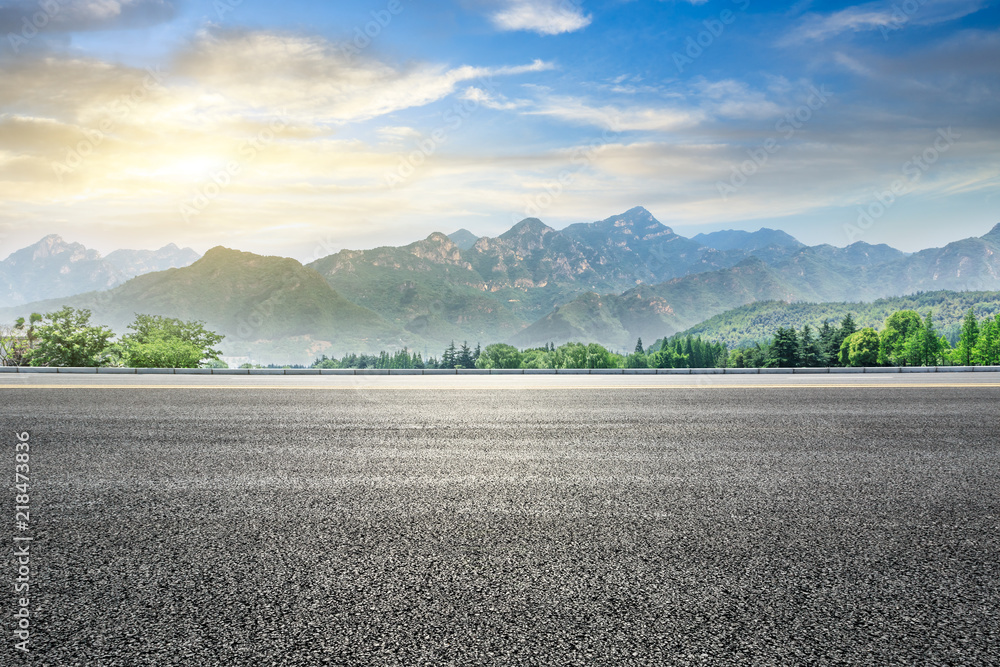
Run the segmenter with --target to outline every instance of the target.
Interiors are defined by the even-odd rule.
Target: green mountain
[[[434,351],[451,340],[487,341],[511,335],[526,324],[507,304],[490,292],[486,282],[464,257],[460,249],[445,235],[435,232],[423,240],[401,247],[382,247],[369,250],[345,250],[313,262],[308,266],[323,276],[331,287],[342,294],[349,294],[354,302],[377,313],[396,326],[423,340],[432,341]]]
[[[952,338],[957,337],[963,317],[969,308],[973,308],[978,316],[993,316],[1000,311],[1000,292],[968,292],[937,291],[921,293],[909,296],[878,299],[872,302],[787,303],[778,301],[768,301],[753,303],[718,314],[679,334],[698,336],[708,340],[722,342],[732,347],[763,342],[771,338],[779,327],[800,329],[807,324],[817,329],[825,319],[836,325],[849,313],[858,326],[881,328],[886,318],[896,311],[907,309],[914,310],[923,315],[932,310],[936,329]]]
[[[574,224],[559,232],[534,217],[523,220],[496,238],[457,233],[450,236],[436,233],[408,246],[343,251],[310,263],[334,289],[437,348],[452,340],[487,341],[508,339],[552,309],[590,292],[622,292],[639,284],[660,282],[670,278],[732,266],[748,256],[747,252],[733,250],[724,252],[698,244],[676,234],[640,206],[598,222]],[[771,259],[789,254],[791,247],[769,246],[758,251]]]
[[[718,232],[700,237],[701,242],[679,236],[640,206],[597,222],[575,224],[559,231],[534,218],[524,219],[496,238],[455,233],[460,243],[439,232],[405,246],[341,251],[302,267],[298,262],[217,248],[189,267],[145,274],[114,289],[0,311],[0,322],[36,310],[55,310],[64,303],[91,307],[100,318],[120,331],[138,311],[204,320],[227,335],[227,352],[284,353],[284,361],[298,361],[310,354],[409,348],[437,354],[452,340],[487,343],[506,340],[523,347],[585,339],[628,351],[639,336],[648,341],[688,329],[713,316],[753,302],[857,302],[934,290],[1000,290],[1000,224],[987,234],[908,255],[890,247],[859,242],[843,248],[826,245],[807,247],[780,231]],[[51,246],[12,256],[18,269],[41,278],[67,271],[75,277],[60,284],[93,290],[92,271],[72,272],[99,265],[84,247],[64,249],[53,241]],[[178,261],[169,247],[163,257],[134,255],[117,258],[126,266],[145,271],[159,261]],[[68,252],[79,266],[63,269],[50,257]]]
[[[655,285],[641,285],[618,295],[586,294],[556,309],[510,339],[510,343],[522,347],[532,347],[551,342],[558,344],[571,341],[599,342],[613,349],[626,350],[631,348],[639,336],[649,340],[687,328],[703,320],[705,312],[718,313],[752,301],[795,298],[796,288],[760,259],[752,257],[729,269],[691,275]]]
[[[121,335],[138,312],[206,322],[209,328],[227,336],[220,346],[226,355],[237,356],[249,355],[260,361],[291,362],[311,361],[317,354],[358,350],[370,351],[411,342],[404,334],[375,313],[349,301],[332,289],[319,274],[292,259],[263,256],[217,247],[212,249],[191,266],[143,275],[107,292],[95,292],[0,310],[0,320],[10,320],[31,312],[48,312],[66,305],[93,310],[93,322],[109,325]]]
[[[562,234],[593,250],[591,261],[598,273],[607,281],[625,282],[630,286],[639,282],[656,283],[693,273],[709,271],[732,266],[748,256],[746,251],[727,253],[678,235],[657,220],[644,208],[636,207],[624,213],[597,222],[573,224],[562,230]]]
[[[518,346],[534,346],[550,342],[561,343],[574,340],[593,340],[618,349],[628,349],[638,336],[648,340],[675,334],[724,311],[757,301],[808,302],[836,302],[854,300],[868,300],[914,293],[929,288],[955,290],[1000,290],[1000,224],[983,237],[966,239],[908,256],[887,246],[856,243],[843,249],[826,245],[799,248],[789,255],[774,257],[754,255],[736,266],[712,272],[693,274],[656,285],[641,285],[620,294],[603,296],[595,301],[593,294],[578,298],[555,309],[509,340]]]

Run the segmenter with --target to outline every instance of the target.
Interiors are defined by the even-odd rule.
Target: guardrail
[[[906,373],[1000,372],[1000,366],[881,367],[766,368],[622,369],[249,369],[175,368],[63,367],[32,367],[0,366],[0,373],[128,374],[227,375],[532,375],[536,374],[557,375],[569,374],[574,375],[692,375],[799,374]]]

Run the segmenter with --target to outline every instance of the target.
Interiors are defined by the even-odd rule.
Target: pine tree
[[[440,367],[444,369],[454,369],[457,363],[455,343],[452,341],[441,357]]]
[[[456,367],[466,368],[466,369],[475,367],[475,361],[473,360],[471,351],[466,341],[464,341],[455,360]]]
[[[823,354],[816,339],[814,337],[810,326],[807,324],[803,326],[798,342],[798,365],[805,367],[817,367],[822,365],[822,360]]]
[[[974,349],[974,362],[981,365],[997,365],[1000,360],[1000,315],[995,319],[987,318],[980,326],[977,343]]]
[[[857,332],[858,329],[851,313],[848,313],[842,320],[838,334],[838,350],[844,339]]]
[[[634,351],[637,354],[645,354],[641,337],[638,337],[636,345]]]
[[[770,355],[772,361],[779,367],[793,367],[797,366],[799,362],[798,355],[798,342],[796,332],[794,328],[789,328],[779,327],[771,344]]]
[[[836,365],[836,360],[839,349],[839,343],[837,339],[838,331],[830,323],[828,319],[824,319],[819,330],[818,338],[818,342],[821,352],[821,361],[824,366]]]
[[[941,353],[941,347],[938,335],[934,328],[932,315],[933,311],[929,311],[924,321],[924,325],[921,332],[923,340],[922,349],[923,363],[928,366],[932,365],[936,366]]]
[[[960,364],[965,366],[969,366],[973,364],[973,351],[978,340],[979,330],[978,324],[973,310],[971,307],[964,318],[959,343],[956,350]]]

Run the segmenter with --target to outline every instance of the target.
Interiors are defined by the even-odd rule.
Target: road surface
[[[16,604],[10,581],[4,583],[4,664],[185,665],[844,664],[998,664],[1000,655],[1000,377],[993,372],[949,375],[825,376],[234,377],[21,375],[0,377],[0,423],[4,445],[0,471],[14,478],[16,432],[30,432],[30,524],[26,531],[7,528],[8,580],[17,575],[11,539],[31,535],[30,655],[19,655],[11,635]],[[9,486],[3,513],[13,520],[16,492]]]

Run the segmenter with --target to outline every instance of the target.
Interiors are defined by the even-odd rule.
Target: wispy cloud
[[[526,114],[548,116],[579,125],[588,125],[615,132],[632,131],[672,131],[693,126],[703,119],[703,114],[700,110],[652,106],[635,106],[595,105],[586,99],[569,96],[551,96],[540,102],[537,107],[525,112]]]
[[[291,115],[301,115],[320,122],[339,123],[369,119],[409,108],[424,106],[452,94],[462,83],[547,70],[553,65],[539,60],[524,65],[503,67],[446,66],[420,63],[399,68],[380,61],[349,58],[333,43],[321,38],[271,32],[228,30],[206,30],[176,59],[177,72],[218,93],[215,97],[205,99],[205,103],[221,111],[228,105],[253,108],[280,109]]]
[[[531,104],[526,100],[510,100],[501,94],[497,93],[493,93],[474,86],[467,88],[461,95],[462,99],[474,102],[487,108],[498,110],[515,110]]]
[[[908,3],[888,2],[883,0],[864,4],[827,14],[812,13],[805,15],[783,42],[788,43],[799,43],[809,41],[822,41],[844,33],[855,33],[876,30],[897,29],[907,24],[922,25],[933,25],[953,21],[974,13],[985,6],[985,0],[928,0],[918,3]]]
[[[504,31],[522,30],[531,31],[544,35],[554,35],[576,31],[584,28],[592,22],[591,15],[585,14],[579,4],[568,0],[506,0],[503,7],[492,14],[490,18],[496,27]]]

